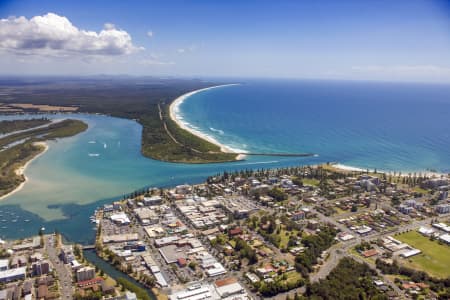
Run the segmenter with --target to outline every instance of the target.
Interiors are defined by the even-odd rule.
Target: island
[[[36,157],[46,151],[48,147],[45,141],[61,138],[73,136],[84,131],[88,128],[87,124],[79,120],[68,119],[60,121],[55,121],[47,126],[41,126],[51,122],[47,120],[32,119],[34,120],[11,120],[7,123],[9,128],[21,129],[28,128],[24,130],[10,131],[10,133],[0,137],[0,199],[5,198],[22,187],[26,180],[24,173],[26,166]],[[35,126],[30,128],[31,125]]]

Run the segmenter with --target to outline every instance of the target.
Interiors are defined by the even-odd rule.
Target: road
[[[429,225],[432,219],[440,220],[447,217],[448,214],[437,217],[433,217],[420,220],[415,220],[410,223],[398,226],[396,229],[386,232],[382,232],[362,237],[358,237],[350,241],[345,242],[341,242],[333,246],[329,250],[329,257],[316,273],[310,275],[311,282],[316,282],[326,277],[337,265],[343,257],[348,256],[361,263],[365,263],[372,269],[376,271],[379,276],[383,278],[384,282],[390,286],[398,295],[403,295],[403,291],[385,275],[378,270],[375,265],[369,263],[361,258],[361,257],[350,252],[350,250],[363,241],[367,242],[390,235],[416,229],[421,226]],[[344,225],[337,222],[332,218],[328,217],[313,209],[312,210],[322,222],[327,222],[333,224],[343,231],[349,231]]]
[[[61,299],[73,299],[72,275],[72,273],[69,266],[64,265],[60,260],[58,256],[59,252],[59,248],[55,245],[55,237],[52,235],[45,235],[45,250],[57,274],[59,280],[59,284]]]

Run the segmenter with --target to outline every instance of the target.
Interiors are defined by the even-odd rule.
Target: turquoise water
[[[390,170],[416,171],[429,168],[444,172],[450,172],[450,117],[450,86],[433,85],[296,81],[250,81],[240,85],[209,90],[192,96],[181,105],[181,113],[187,122],[220,141],[234,148],[259,152],[316,152],[318,157],[299,158],[285,157],[248,157],[247,161],[219,164],[197,165],[166,163],[145,158],[140,153],[141,126],[134,121],[97,115],[50,115],[51,118],[78,118],[88,123],[89,128],[86,132],[70,138],[49,142],[50,149],[30,164],[25,173],[29,180],[21,190],[0,202],[0,238],[16,238],[36,234],[43,225],[48,231],[57,229],[70,240],[86,243],[92,241],[94,234],[89,217],[97,207],[143,187],[159,186],[164,187],[180,184],[202,182],[208,176],[226,170],[278,167],[334,161],[354,166]]]
[[[87,122],[90,128],[77,136],[49,142],[49,150],[41,156],[31,162],[25,172],[29,180],[20,191],[0,201],[0,238],[15,238],[36,234],[43,225],[48,231],[56,229],[63,233],[68,239],[83,242],[91,242],[94,232],[88,218],[97,207],[143,187],[164,187],[187,183],[198,183],[204,181],[206,177],[226,170],[231,171],[243,168],[283,166],[302,164],[307,160],[300,158],[278,159],[258,157],[250,158],[246,161],[221,164],[193,165],[161,162],[143,157],[140,152],[142,127],[134,121],[104,116],[76,114],[78,115],[49,115],[50,118],[76,118]],[[12,117],[0,117],[3,119]]]

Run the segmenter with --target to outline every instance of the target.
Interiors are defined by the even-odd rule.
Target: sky
[[[322,0],[302,1],[229,0],[225,1],[197,0],[188,1],[116,0],[0,0],[0,75],[95,75],[100,74],[199,77],[249,77],[371,80],[398,81],[450,82],[450,3],[444,0],[326,1]]]

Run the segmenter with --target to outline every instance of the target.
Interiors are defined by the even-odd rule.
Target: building
[[[134,209],[134,213],[142,225],[148,225],[157,224],[159,221],[159,217],[154,210],[151,209],[147,207],[141,207],[143,208],[138,208]]]
[[[8,270],[9,266],[8,268],[9,264],[9,260],[7,259],[1,259],[0,262],[0,271],[4,271]]]
[[[442,200],[446,200],[448,197],[448,191],[441,191],[439,194],[439,198],[437,199]]]
[[[160,196],[152,196],[150,197],[144,197],[143,201],[144,205],[149,206],[160,205],[162,202],[162,197]]]
[[[95,268],[91,267],[85,267],[80,269],[76,272],[77,282],[81,282],[90,280],[94,278],[95,276]]]
[[[61,252],[60,256],[62,260],[65,264],[68,264],[75,260],[75,257],[73,253],[73,247],[70,245],[66,245],[61,248]]]
[[[19,267],[21,268],[8,269],[4,271],[0,271],[0,283],[4,283],[18,280],[22,280],[25,279],[26,275],[26,267]]]
[[[110,216],[110,220],[114,222],[115,224],[122,225],[126,225],[130,224],[130,220],[126,214],[122,212],[123,213],[120,213],[114,214]]]
[[[48,274],[50,271],[50,266],[48,262],[46,261],[41,261],[33,263],[32,267],[33,275],[35,276],[39,276]]]
[[[398,209],[401,213],[408,215],[414,211],[414,207],[409,206],[402,204],[401,204]]]
[[[441,235],[439,238],[439,240],[440,240],[445,243],[449,245],[450,245],[450,234],[443,234],[445,235]]]
[[[297,221],[305,219],[306,213],[303,211],[297,211],[292,214],[292,219],[293,221]]]
[[[450,204],[440,204],[442,205],[437,205],[436,208],[436,212],[440,214],[442,214],[449,213],[450,211]]]

